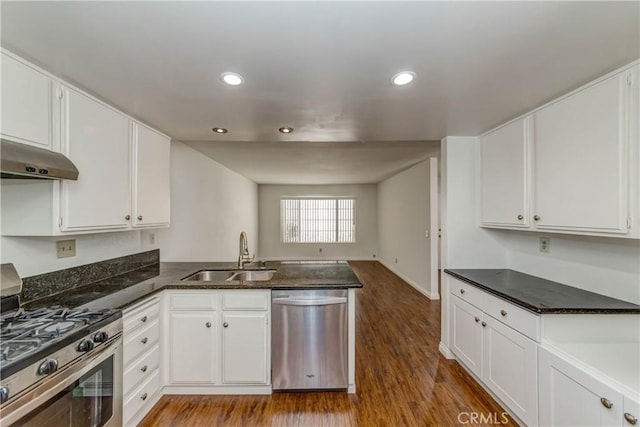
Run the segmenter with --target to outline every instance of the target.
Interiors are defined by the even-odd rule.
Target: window
[[[355,198],[287,198],[280,201],[281,217],[281,242],[286,243],[325,243],[329,242],[340,243],[355,243]]]

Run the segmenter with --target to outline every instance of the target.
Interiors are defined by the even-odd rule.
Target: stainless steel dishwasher
[[[272,292],[272,390],[310,390],[347,389],[348,385],[348,290],[285,290]]]

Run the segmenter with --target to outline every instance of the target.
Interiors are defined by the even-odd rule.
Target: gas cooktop
[[[26,309],[21,308],[0,314],[0,369],[2,377],[6,377],[46,355],[51,353],[95,329],[122,316],[119,311],[107,309],[98,310],[80,309],[70,309],[59,306],[46,308]]]

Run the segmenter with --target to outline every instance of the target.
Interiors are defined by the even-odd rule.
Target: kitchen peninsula
[[[163,394],[268,394],[272,393],[271,376],[272,327],[271,316],[271,290],[347,290],[347,324],[348,392],[355,394],[355,290],[363,286],[346,262],[325,262],[290,261],[247,264],[242,271],[254,273],[276,270],[271,280],[183,280],[201,271],[226,272],[231,276],[240,271],[234,263],[206,262],[181,262],[159,263],[159,251],[155,250],[24,279],[23,299],[27,308],[61,305],[91,309],[121,309],[123,313],[123,419],[126,425],[132,425],[140,421],[148,411]],[[99,277],[100,272],[126,270],[132,266],[138,267],[111,277]],[[62,280],[72,276],[79,285],[64,290]],[[80,277],[91,273],[99,279],[84,284]]]

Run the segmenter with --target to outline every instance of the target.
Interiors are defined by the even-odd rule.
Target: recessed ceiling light
[[[211,130],[215,133],[224,134],[228,132],[229,131],[225,128],[215,127]]]
[[[410,71],[403,71],[394,75],[391,81],[393,85],[400,86],[405,85],[411,83],[414,79],[416,75],[414,72]]]
[[[226,72],[221,74],[221,77],[224,82],[229,85],[236,86],[241,85],[244,81],[243,77],[240,75],[236,73],[230,72]]]
[[[289,127],[281,127],[280,129],[279,127],[279,132],[286,134],[291,133],[293,132],[293,128]]]

